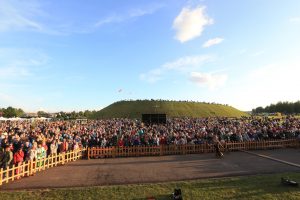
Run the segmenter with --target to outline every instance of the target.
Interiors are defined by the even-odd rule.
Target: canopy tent
[[[30,121],[50,121],[51,119],[52,118],[41,117],[37,117],[35,118],[30,118]]]
[[[7,121],[8,119],[9,118],[0,117],[0,121]]]
[[[13,121],[17,121],[24,120],[24,119],[17,117],[13,117],[15,118],[8,118],[8,120]]]
[[[27,119],[24,118],[16,117],[10,118],[0,117],[0,121],[23,121]]]

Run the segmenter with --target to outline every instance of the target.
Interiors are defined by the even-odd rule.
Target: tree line
[[[25,114],[23,110],[20,108],[14,108],[10,106],[6,108],[0,108],[0,116],[2,116],[8,118],[17,117],[21,117]]]
[[[84,110],[86,111],[81,111],[77,112],[73,111],[74,112],[63,112],[63,111],[52,114],[44,111],[39,111],[36,113],[37,117],[55,118],[58,119],[64,120],[73,119],[93,119],[95,115],[96,111]],[[15,117],[28,117],[24,111],[20,108],[15,108],[10,106],[6,108],[0,108],[0,117],[10,118]]]
[[[96,112],[97,111],[84,110],[86,111],[80,111],[78,112],[74,111],[70,112],[66,112],[62,111],[55,113],[52,115],[49,113],[43,111],[39,111],[37,112],[37,116],[40,117],[53,118],[63,120],[83,119],[93,119]]]
[[[96,111],[94,110],[92,111],[88,110],[84,110],[86,111],[81,111],[77,112],[73,111],[74,112],[63,112],[63,111],[56,113],[56,117],[55,118],[64,120],[73,119],[93,119],[95,115]]]
[[[269,104],[271,105],[264,107],[266,108],[260,107],[258,107],[252,110],[253,115],[254,114],[267,113],[274,113],[278,112],[286,114],[299,114],[300,112],[300,101],[294,102],[281,102],[281,101],[275,104]]]

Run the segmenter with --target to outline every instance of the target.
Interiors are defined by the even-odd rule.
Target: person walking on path
[[[221,152],[220,147],[223,147],[220,141],[219,140],[217,135],[215,134],[213,137],[213,142],[216,153],[216,157],[221,158],[225,155]]]

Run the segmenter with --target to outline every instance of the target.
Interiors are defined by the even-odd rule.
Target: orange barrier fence
[[[37,172],[50,168],[60,165],[62,165],[68,162],[75,161],[83,157],[86,150],[87,149],[78,149],[80,150],[69,151],[69,152],[53,155],[51,155],[45,158],[39,159],[32,161],[25,162],[19,165],[13,165],[12,167],[8,167],[5,169],[1,168],[0,171],[0,186],[4,183],[9,183],[7,182],[13,181],[22,177],[30,176],[35,174]]]
[[[174,155],[185,154],[211,153],[215,151],[214,145],[206,143],[205,144],[191,145],[190,144],[184,145],[172,145],[150,146],[143,146],[121,147],[93,147],[87,149],[87,158],[100,158],[127,157],[150,156]],[[294,148],[299,147],[299,140],[295,139],[288,139],[284,140],[279,140],[259,141],[239,142],[235,142],[225,143],[223,146],[223,151],[251,150],[255,150],[272,149],[293,147]]]

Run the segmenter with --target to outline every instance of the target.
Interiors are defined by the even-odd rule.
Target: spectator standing
[[[28,153],[28,155],[27,159],[30,163],[30,171],[33,176],[35,174],[35,170],[34,170],[36,166],[37,158],[37,143],[35,142],[33,142],[33,144]]]
[[[46,152],[43,146],[42,147],[42,143],[40,143],[38,144],[37,153],[37,167],[39,167],[43,165],[43,161],[45,161],[42,159],[46,157]]]
[[[29,161],[33,161],[37,160],[37,142],[34,142],[28,153],[27,161],[28,160]]]
[[[31,148],[32,145],[31,145],[29,141],[26,141],[23,147],[24,157],[25,161],[29,156],[29,152]]]
[[[14,163],[16,167],[17,165],[16,174],[16,175],[20,175],[18,174],[22,172],[21,169],[21,165],[24,159],[24,153],[22,149],[23,148],[19,148],[19,150],[18,148],[14,155]],[[20,179],[20,176],[17,176],[17,179]]]
[[[69,145],[65,138],[64,138],[62,143],[60,145],[60,153],[66,153],[68,151]]]
[[[47,145],[45,140],[43,140],[42,143],[42,147],[44,148],[45,152],[45,156],[43,157],[47,157],[48,146]]]
[[[1,158],[0,159],[0,167],[4,169],[2,170],[6,170],[9,166],[10,167],[13,160],[13,154],[11,150],[9,145],[8,145],[4,147],[5,149],[4,153],[3,153]],[[6,174],[4,174],[4,177],[6,177]]]
[[[58,145],[55,140],[53,140],[50,146],[50,155],[56,155],[57,154],[58,146]]]

